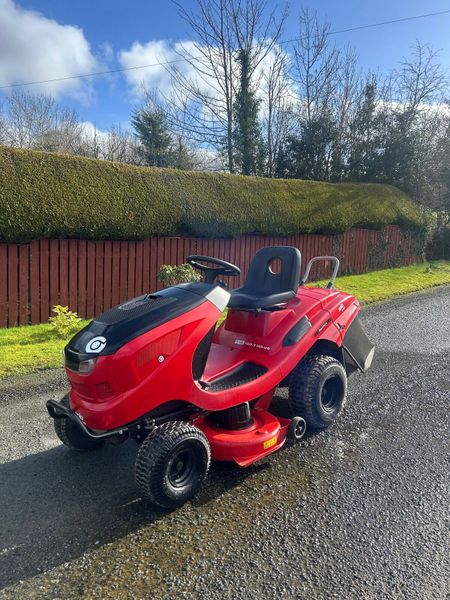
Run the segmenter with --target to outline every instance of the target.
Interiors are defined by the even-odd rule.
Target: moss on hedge
[[[80,157],[0,147],[0,241],[22,242],[40,238],[70,237],[88,239],[138,239],[159,235],[186,234],[209,237],[232,237],[240,234],[287,235],[302,232],[342,232],[354,226],[378,228],[395,222],[405,229],[424,230],[424,220],[420,211],[405,194],[392,186],[373,184],[331,184],[323,182],[292,180],[278,180],[213,173],[204,173],[152,168],[144,168]]]

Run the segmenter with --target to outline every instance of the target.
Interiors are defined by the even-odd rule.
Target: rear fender
[[[307,354],[309,355],[314,354],[321,354],[331,356],[338,360],[345,368],[345,362],[343,350],[336,342],[330,340],[322,339],[319,340],[312,346]]]
[[[322,354],[334,357],[337,360],[346,368],[347,374],[351,374],[347,369],[347,365],[345,360],[343,348],[341,347],[334,341],[325,339],[321,339],[316,341],[300,361],[306,356],[317,354]],[[279,387],[288,387],[290,382],[291,375],[295,367],[282,381],[279,385]]]

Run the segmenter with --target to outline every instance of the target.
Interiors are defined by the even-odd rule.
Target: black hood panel
[[[105,312],[97,317],[74,337],[65,348],[66,363],[70,364],[95,357],[113,354],[123,345],[145,333],[191,310],[206,301],[206,295],[209,290],[210,286],[205,286],[205,296],[186,288],[172,287],[156,293],[143,295],[128,301]]]

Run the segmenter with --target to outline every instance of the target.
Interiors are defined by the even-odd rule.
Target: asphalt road
[[[405,598],[409,600],[444,599],[449,594],[450,569],[448,536],[450,355],[450,287],[446,287],[370,307],[361,315],[367,332],[378,348],[370,373],[351,378],[348,404],[335,426],[244,471],[225,465],[215,465],[200,496],[193,502],[172,513],[153,509],[140,499],[132,478],[136,446],[107,447],[90,454],[73,454],[57,442],[44,406],[46,399],[64,394],[63,373],[55,371],[0,383],[0,568],[1,598],[105,598],[354,599]]]

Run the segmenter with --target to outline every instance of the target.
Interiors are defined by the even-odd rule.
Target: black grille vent
[[[106,324],[113,324],[125,319],[137,317],[146,313],[150,313],[154,310],[161,307],[172,303],[178,299],[175,297],[154,296],[146,295],[134,299],[113,308],[96,317],[96,321]]]

